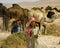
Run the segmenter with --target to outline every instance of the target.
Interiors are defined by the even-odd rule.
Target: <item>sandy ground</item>
[[[8,36],[12,34],[9,32],[5,33],[7,32],[3,33],[5,32],[1,32],[0,34],[0,38],[4,38],[3,39],[8,37]]]
[[[42,35],[40,36],[39,36],[37,40],[38,44],[35,45],[40,47],[37,48],[60,48],[60,45],[58,44],[60,40],[60,37],[54,36],[50,36]],[[9,32],[0,32],[0,39],[5,39],[10,35],[12,34]],[[1,42],[0,41],[0,43],[1,43]]]
[[[54,36],[40,36],[38,40],[37,38],[40,48],[60,48],[59,41],[60,41],[60,37]]]
[[[8,36],[12,34],[10,32],[2,31],[2,33],[0,29],[0,46],[1,48],[1,43],[4,43],[2,41],[8,37]]]

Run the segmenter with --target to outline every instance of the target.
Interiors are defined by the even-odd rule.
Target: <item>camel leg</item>
[[[47,34],[47,28],[45,26],[44,31],[45,29],[45,34]]]
[[[39,33],[41,36],[42,32],[42,26],[40,26],[40,30]]]

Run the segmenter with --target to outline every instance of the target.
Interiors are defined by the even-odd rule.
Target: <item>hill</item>
[[[21,7],[31,9],[33,7],[45,7],[49,5],[50,6],[60,8],[60,0],[40,0],[36,2],[20,2],[16,4],[19,4]],[[4,4],[5,6],[10,7],[11,7],[12,4],[6,4],[8,3]]]

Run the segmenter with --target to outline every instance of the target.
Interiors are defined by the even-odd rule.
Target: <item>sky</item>
[[[15,3],[26,2],[35,2],[40,0],[0,0],[0,3],[11,3],[9,4]]]

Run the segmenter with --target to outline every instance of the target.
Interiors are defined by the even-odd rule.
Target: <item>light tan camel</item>
[[[47,15],[49,16],[50,12],[45,10],[45,9],[36,8],[32,8],[29,13],[29,16],[32,16],[36,18],[36,21],[40,23],[40,33],[42,33],[42,28],[44,28],[45,29],[45,33],[46,33],[46,27],[47,25],[45,24],[53,22],[53,18],[48,18]],[[55,13],[51,12],[52,13],[53,13],[51,16]]]

